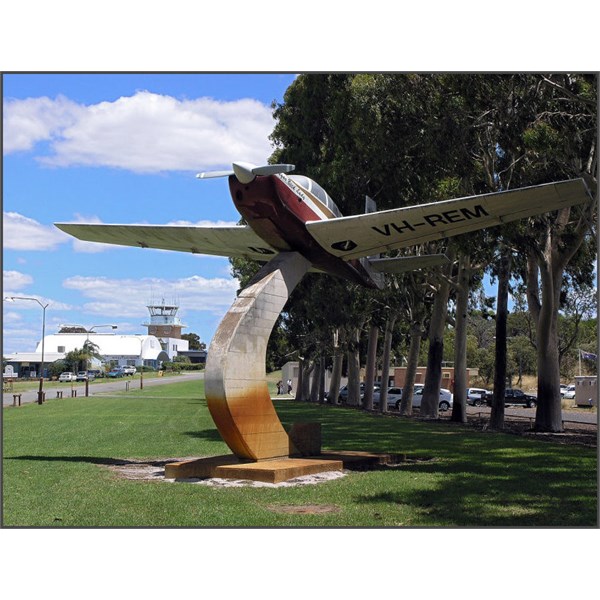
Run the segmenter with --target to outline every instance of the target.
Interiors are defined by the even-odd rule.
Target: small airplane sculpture
[[[442,264],[448,260],[443,254],[389,258],[379,258],[380,253],[458,235],[586,202],[590,197],[583,179],[564,181],[377,212],[373,201],[367,198],[367,211],[363,214],[344,217],[328,194],[318,183],[303,175],[287,175],[296,167],[288,164],[258,166],[236,161],[232,170],[200,173],[196,176],[201,179],[227,176],[233,203],[248,225],[238,226],[122,225],[71,223],[55,223],[58,228],[81,240],[102,243],[233,257],[243,257],[266,262],[281,252],[298,252],[311,263],[313,270],[329,273],[372,288],[382,288],[384,273],[396,273]]]
[[[444,255],[380,258],[380,253],[445,238],[586,202],[589,196],[582,179],[378,212],[369,198],[366,214],[344,217],[326,192],[315,182],[305,176],[289,175],[294,165],[253,166],[246,163],[233,163],[233,170],[199,174],[200,178],[227,176],[233,202],[248,225],[225,227],[59,223],[56,227],[82,240],[112,244],[254,259],[266,263],[236,299],[214,334],[208,353],[205,374],[205,394],[208,408],[220,434],[234,454],[234,461],[270,461],[257,467],[253,476],[235,471],[229,476],[264,480],[266,467],[273,470],[273,481],[326,470],[340,470],[342,461],[304,460],[301,464],[269,460],[314,455],[314,446],[302,447],[306,440],[286,431],[276,413],[265,378],[267,341],[278,317],[294,287],[308,270],[325,272],[373,288],[382,287],[384,272],[401,272],[449,262]],[[226,476],[222,470],[232,468],[231,456],[205,459],[170,466],[169,477],[188,476]]]

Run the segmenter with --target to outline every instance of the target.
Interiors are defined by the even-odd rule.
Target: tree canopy
[[[296,164],[296,171],[315,179],[325,188],[344,214],[362,213],[366,194],[384,209],[580,177],[586,181],[594,200],[583,206],[456,238],[452,244],[463,269],[462,281],[468,285],[468,312],[483,309],[476,301],[485,271],[495,278],[502,257],[511,256],[510,285],[524,303],[519,314],[529,316],[529,331],[508,332],[508,366],[531,369],[532,351],[537,353],[536,368],[539,379],[538,428],[556,429],[556,409],[560,410],[557,377],[562,358],[579,338],[580,324],[595,318],[594,307],[584,308],[580,300],[595,286],[597,163],[597,77],[592,74],[315,74],[299,76],[287,90],[282,103],[274,106],[276,124],[271,138],[275,146],[271,161]],[[424,331],[430,329],[430,344],[440,344],[429,360],[448,358],[447,330],[466,338],[460,346],[472,362],[478,355],[483,371],[499,357],[489,355],[494,346],[487,327],[475,335],[487,335],[487,343],[473,346],[471,324],[458,330],[455,299],[459,279],[445,290],[443,274],[429,273],[416,283],[407,276],[397,277],[384,292],[358,289],[355,285],[324,275],[310,275],[294,290],[270,342],[271,362],[281,365],[285,358],[331,355],[334,337],[349,346],[353,328],[360,327],[359,344],[363,358],[367,322],[383,330],[392,316],[376,307],[395,305],[394,338],[407,340],[416,321]],[[425,297],[429,294],[443,293],[439,307],[451,306],[447,319],[438,323],[439,331],[432,336],[427,310],[417,318],[419,300]],[[243,283],[257,270],[257,264],[233,260],[235,273]],[[438,243],[437,251],[445,251],[445,242]],[[456,269],[445,277],[458,278]]]

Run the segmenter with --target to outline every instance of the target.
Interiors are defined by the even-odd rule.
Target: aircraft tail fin
[[[365,196],[365,214],[377,212],[377,205],[375,201],[371,198],[369,196]]]

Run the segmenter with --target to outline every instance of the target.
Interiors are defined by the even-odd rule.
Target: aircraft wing
[[[212,226],[208,227],[175,225],[120,225],[69,223],[55,223],[56,227],[81,240],[100,243],[159,249],[231,257],[242,257],[262,261],[270,260],[278,251],[270,246],[248,226]]]
[[[307,222],[306,227],[315,240],[328,252],[347,260],[368,256],[437,239],[446,238],[583,203],[590,201],[590,195],[582,179],[541,185],[396,209],[319,221]]]

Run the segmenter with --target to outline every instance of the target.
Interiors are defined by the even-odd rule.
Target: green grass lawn
[[[110,397],[72,398],[3,409],[3,526],[135,526],[268,527],[519,526],[597,526],[597,450],[543,442],[506,434],[483,433],[447,423],[431,423],[362,413],[352,409],[304,404],[289,400],[276,401],[277,410],[285,427],[296,421],[319,421],[322,425],[324,449],[396,452],[415,458],[430,459],[376,471],[352,472],[340,479],[314,485],[283,488],[217,488],[178,482],[125,480],[107,467],[117,460],[217,455],[229,452],[212,423],[203,395],[203,381],[190,381]],[[286,514],[275,511],[280,506],[331,505],[338,511],[320,514]]]

